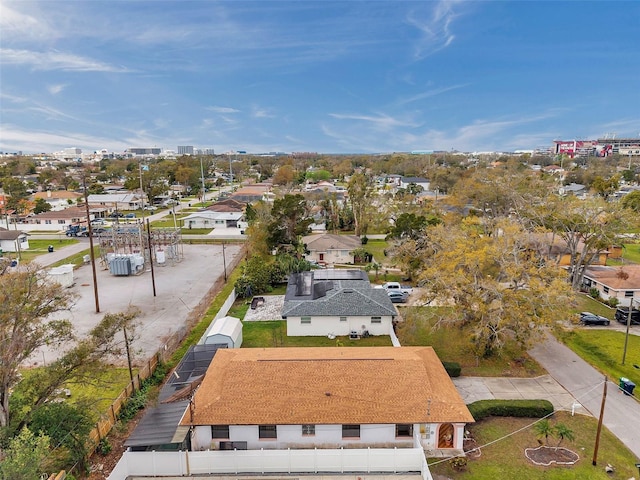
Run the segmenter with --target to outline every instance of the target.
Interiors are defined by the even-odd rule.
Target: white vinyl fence
[[[407,448],[379,449],[368,448],[366,449],[317,449],[295,450],[263,450],[175,452],[125,452],[107,480],[124,480],[129,476],[139,475],[158,476],[212,474],[237,474],[250,473],[254,474],[277,473],[391,473],[420,472],[424,480],[432,480],[422,448]]]

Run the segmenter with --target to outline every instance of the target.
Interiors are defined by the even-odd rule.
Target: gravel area
[[[266,302],[254,310],[250,308],[248,309],[243,321],[260,321],[283,320],[281,313],[284,302],[284,295],[265,295],[264,298]]]

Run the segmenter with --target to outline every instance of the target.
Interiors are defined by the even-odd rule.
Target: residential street
[[[530,351],[531,356],[543,366],[552,377],[566,389],[595,417],[599,417],[603,393],[603,384],[604,376],[567,347],[560,343],[551,336],[547,340],[539,344]],[[638,398],[638,388],[634,393],[634,397],[624,395],[618,388],[618,379],[609,379],[603,423],[614,434],[640,459],[640,402]]]

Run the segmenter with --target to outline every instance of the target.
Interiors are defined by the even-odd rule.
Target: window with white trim
[[[352,424],[344,424],[346,425],[342,425],[342,438],[360,438],[360,425]]]
[[[211,425],[211,435],[212,439],[228,439],[229,437],[229,425]]]
[[[379,316],[373,316],[375,317],[371,317],[371,323],[374,324],[374,323],[377,324],[381,323],[381,317]]]
[[[315,434],[315,425],[309,424],[306,424],[302,425],[302,435],[305,436],[314,436]]]
[[[276,439],[277,437],[277,429],[276,425],[260,425],[259,428],[259,438],[262,439]]]
[[[301,324],[311,324],[311,317],[309,316],[305,316],[301,317]]]

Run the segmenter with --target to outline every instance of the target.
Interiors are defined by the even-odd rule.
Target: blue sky
[[[366,153],[421,150],[509,151],[547,146],[555,139],[593,139],[607,134],[640,137],[640,2],[594,1],[364,1],[147,1],[0,1],[0,151],[53,152],[67,147],[122,152],[127,148],[153,146],[175,150],[178,145],[213,148],[218,152],[245,150],[249,152],[298,151]]]

